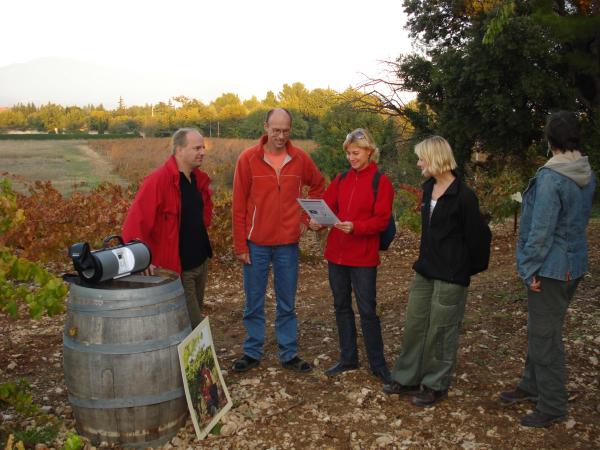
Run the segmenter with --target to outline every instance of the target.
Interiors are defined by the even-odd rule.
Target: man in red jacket
[[[234,179],[232,211],[234,250],[237,257],[243,264],[244,285],[246,300],[243,320],[247,335],[243,345],[244,355],[233,363],[233,371],[243,372],[258,365],[262,357],[265,334],[264,299],[268,280],[269,268],[272,263],[276,298],[276,311],[275,328],[279,351],[279,358],[283,367],[300,372],[309,372],[312,366],[298,357],[297,344],[297,320],[295,310],[295,299],[298,271],[298,242],[302,233],[307,229],[308,219],[301,211],[297,198],[302,197],[302,187],[309,186],[309,197],[320,197],[324,189],[324,180],[311,158],[302,150],[292,145],[289,139],[292,122],[291,114],[283,108],[268,111],[264,127],[266,135],[262,137],[257,145],[242,152],[236,164]]]
[[[152,264],[145,273],[152,276],[154,268],[160,267],[180,273],[184,289],[189,316],[193,328],[199,324],[202,318],[201,312],[207,276],[208,258],[212,257],[212,250],[206,229],[211,224],[212,210],[210,179],[207,174],[199,170],[205,153],[204,137],[194,128],[182,128],[175,132],[172,139],[172,155],[164,164],[149,175],[142,184],[129,210],[123,225],[122,235],[125,241],[139,238],[149,246],[152,256]]]

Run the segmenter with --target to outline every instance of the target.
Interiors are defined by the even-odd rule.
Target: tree
[[[52,103],[48,103],[40,108],[37,114],[45,130],[51,132],[55,132],[57,133],[63,129],[65,125],[65,112],[63,107]]]
[[[321,171],[331,178],[340,172],[348,169],[348,164],[342,146],[348,133],[359,127],[368,129],[376,142],[380,142],[385,125],[382,116],[374,113],[362,111],[350,103],[344,103],[335,106],[325,115],[316,130],[315,139],[320,146],[311,154],[313,159]]]
[[[109,123],[110,118],[109,113],[101,109],[97,109],[90,112],[89,117],[89,129],[98,132],[98,134],[104,134],[107,129],[108,129]]]
[[[379,90],[376,82],[369,85],[380,98],[384,109],[409,119],[415,129],[415,139],[434,133],[442,134],[450,141],[461,163],[468,161],[473,148],[478,147],[494,155],[524,155],[531,146],[542,148],[543,125],[549,112],[558,109],[571,109],[581,112],[586,132],[591,135],[593,130],[598,130],[598,108],[593,102],[597,94],[585,94],[582,86],[595,85],[590,81],[600,76],[598,68],[600,39],[597,25],[597,16],[579,14],[581,2],[544,0],[526,1],[520,0],[506,1],[404,0],[411,37],[418,40],[425,52],[403,55],[389,65],[396,75],[386,85],[390,94]],[[395,95],[402,91],[417,92],[417,108],[406,108]],[[587,61],[588,82],[577,85],[582,71],[583,61]],[[575,48],[576,35],[588,44]],[[559,32],[559,25],[551,26],[552,22],[560,23],[564,19],[564,30]],[[592,139],[595,150],[600,146],[600,138]]]
[[[289,109],[294,109],[303,113],[305,112],[309,92],[303,84],[299,82],[296,82],[291,85],[284,84],[282,89],[278,95],[280,106]]]
[[[268,91],[266,94],[265,98],[261,101],[262,105],[267,109],[277,108],[276,107],[278,106],[278,101],[275,95],[272,91]]]
[[[86,127],[88,123],[88,119],[87,114],[84,110],[75,106],[65,108],[65,129],[69,132],[76,132],[82,130]]]

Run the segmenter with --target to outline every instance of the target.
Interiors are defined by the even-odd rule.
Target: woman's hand
[[[347,221],[343,222],[341,222],[334,225],[334,227],[340,230],[345,233],[349,234],[352,233],[354,227],[353,226],[353,222]]]
[[[541,280],[540,280],[535,276],[533,276],[532,279],[529,289],[534,292],[541,292]]]
[[[314,231],[318,231],[326,227],[318,223],[311,218],[308,225],[310,229]]]

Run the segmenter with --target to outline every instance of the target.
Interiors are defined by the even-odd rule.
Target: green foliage
[[[186,363],[185,374],[188,382],[195,380],[202,365],[205,365],[212,372],[215,367],[211,346],[200,346],[199,342],[203,340],[202,332],[199,336],[191,340],[184,348],[183,359]]]
[[[595,7],[589,6],[589,2],[537,0],[533,1],[515,0],[466,1],[443,0],[432,2],[424,0],[403,0],[411,35],[419,40],[427,52],[402,55],[393,66],[398,78],[394,82],[398,89],[416,92],[418,107],[399,111],[414,124],[416,139],[432,134],[441,134],[449,140],[461,166],[468,162],[474,147],[491,154],[524,156],[531,147],[543,148],[543,129],[548,113],[560,109],[568,109],[580,112],[585,136],[593,141],[589,142],[592,163],[600,159],[600,137],[593,131],[598,129],[598,110],[600,106],[600,52],[597,45],[590,45],[597,40],[600,18]]]
[[[9,231],[23,222],[23,210],[17,208],[15,195],[11,188],[10,182],[6,179],[0,179],[0,307],[0,311],[14,317],[18,315],[18,301],[23,301],[28,305],[29,315],[33,318],[38,318],[43,314],[53,315],[62,312],[64,305],[64,299],[67,294],[67,287],[62,281],[40,266],[32,262],[14,255],[10,250],[2,245],[2,236]]]
[[[75,433],[70,432],[66,434],[66,439],[62,448],[62,450],[79,450],[83,448],[85,444],[82,439],[79,435]]]
[[[35,425],[23,430],[15,431],[14,435],[16,441],[22,441],[26,448],[33,448],[37,443],[50,444],[55,440],[58,434],[59,428],[58,423],[49,423],[42,425]]]
[[[416,188],[407,184],[401,184],[400,187],[397,191],[394,201],[394,210],[396,214],[396,220],[399,227],[402,228],[408,229],[418,234],[421,230],[421,219],[420,210],[422,194],[420,188]]]
[[[9,406],[13,407],[17,413],[30,415],[38,411],[39,407],[32,402],[32,398],[29,392],[29,384],[24,380],[17,380],[1,383],[0,384],[0,405],[3,409]]]
[[[527,185],[527,180],[532,176],[534,171],[540,164],[530,156],[526,164],[522,164],[516,157],[498,158],[483,165],[467,165],[465,173],[467,182],[475,189],[480,205],[480,210],[494,221],[501,222],[510,217],[520,208],[520,204],[510,196],[523,191]],[[525,167],[534,169],[532,170],[524,170]]]
[[[381,116],[374,113],[361,111],[348,103],[343,103],[335,106],[324,116],[316,130],[315,139],[319,145],[318,149],[311,153],[312,158],[323,173],[332,179],[339,172],[347,170],[349,166],[344,153],[342,145],[348,133],[357,128],[367,128],[376,142],[380,142],[385,126],[385,122]]]

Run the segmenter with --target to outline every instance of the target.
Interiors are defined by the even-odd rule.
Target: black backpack
[[[396,233],[396,226],[394,216],[392,212],[386,229],[380,233],[380,241],[379,250],[387,250],[395,237]],[[378,188],[380,178],[382,174],[377,170],[372,180],[372,187],[374,198],[374,205],[377,198]],[[340,182],[345,178],[349,171],[347,171],[340,174],[339,181]]]

